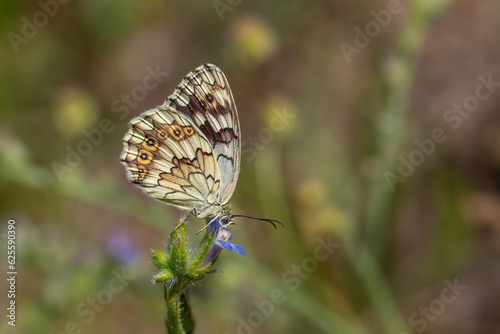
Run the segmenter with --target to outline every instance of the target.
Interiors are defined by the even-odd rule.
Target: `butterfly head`
[[[222,216],[219,220],[219,223],[222,228],[225,229],[231,225],[235,225],[235,223],[233,219],[233,215],[229,213],[226,213],[228,214]]]

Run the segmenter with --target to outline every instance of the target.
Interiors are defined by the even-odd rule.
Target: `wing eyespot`
[[[184,139],[184,133],[181,126],[180,126],[176,124],[172,124],[168,129],[170,135],[177,141]]]
[[[156,151],[158,148],[158,142],[155,138],[151,137],[146,137],[142,143],[142,147],[150,151]]]
[[[186,136],[191,137],[195,133],[194,129],[190,126],[187,126],[183,128],[183,130]]]
[[[146,167],[141,165],[139,165],[137,171],[138,172],[135,172],[136,177],[136,181],[143,181],[146,177],[148,172]]]
[[[153,158],[153,154],[150,152],[146,150],[142,149],[140,149],[138,153],[137,160],[140,164],[144,165],[149,164],[151,163]]]

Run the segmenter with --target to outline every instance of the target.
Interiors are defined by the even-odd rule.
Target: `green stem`
[[[399,38],[397,50],[391,59],[391,67],[384,75],[387,79],[387,84],[389,91],[386,108],[378,120],[376,126],[375,146],[379,155],[373,166],[373,178],[366,187],[369,191],[370,201],[369,199],[367,233],[370,251],[375,261],[381,263],[387,243],[387,226],[388,218],[391,213],[391,208],[397,196],[393,196],[395,189],[391,188],[386,179],[387,172],[393,172],[398,162],[398,155],[404,151],[404,144],[407,139],[407,128],[404,123],[406,119],[408,93],[414,76],[417,53],[427,31],[428,26],[433,20],[450,1],[446,0],[424,0],[411,3],[410,16]]]
[[[179,221],[175,224],[179,226],[171,232],[166,252],[158,250],[152,251],[153,263],[158,270],[153,279],[155,283],[162,284],[164,291],[164,298],[167,310],[165,321],[166,326],[169,334],[192,334],[194,331],[195,323],[191,313],[187,288],[214,271],[211,268],[217,257],[213,257],[201,268],[199,268],[211,247],[213,238],[213,233],[209,235],[208,230],[195,251],[190,253],[185,229],[185,225]]]
[[[187,289],[185,289],[180,295],[181,318],[182,324],[183,327],[186,333],[187,334],[193,334],[195,326],[195,324],[194,320],[192,316],[191,309],[189,302],[189,298]]]
[[[181,310],[179,298],[179,294],[169,294],[167,287],[164,287],[164,298],[166,303],[167,311],[166,319],[165,320],[167,329],[169,334],[186,334],[182,326],[181,319]]]

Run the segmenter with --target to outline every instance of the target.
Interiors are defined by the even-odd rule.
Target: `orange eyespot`
[[[194,133],[194,129],[192,127],[188,126],[187,126],[183,128],[184,132],[187,136],[192,136]]]
[[[142,147],[150,151],[155,151],[158,147],[158,142],[155,138],[151,137],[146,137],[142,143]]]
[[[157,128],[155,125],[155,131],[158,132],[158,133],[160,137],[161,138],[165,138],[167,137],[167,133],[164,129],[160,128]]]
[[[141,164],[150,164],[153,158],[153,154],[151,152],[141,149],[138,154],[137,159],[137,161]]]
[[[176,124],[172,124],[169,128],[168,130],[170,135],[177,141],[184,139],[184,134],[182,130],[182,127]]]
[[[138,171],[136,172],[137,180],[138,181],[143,181],[147,175],[147,170],[145,166],[139,165],[138,167]]]

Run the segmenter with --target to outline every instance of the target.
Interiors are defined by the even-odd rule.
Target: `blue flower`
[[[222,226],[219,220],[214,220],[208,227],[208,234],[214,234],[214,237],[207,253],[200,266],[203,267],[214,261],[217,257],[223,248],[229,250],[234,250],[240,254],[245,255],[244,251],[239,245],[229,242],[232,238],[230,231],[224,226]]]
[[[219,220],[215,220],[208,226],[209,234],[214,233],[214,238],[211,246],[216,245],[224,248],[228,250],[234,250],[240,254],[245,255],[244,250],[238,245],[233,243],[227,242],[233,238],[229,230],[222,226]]]
[[[139,247],[136,245],[128,233],[119,227],[117,226],[110,229],[107,234],[106,241],[106,249],[108,254],[113,261],[121,265],[131,265],[136,263],[140,259],[141,255]]]

